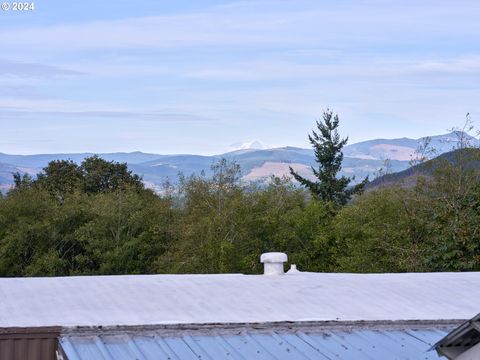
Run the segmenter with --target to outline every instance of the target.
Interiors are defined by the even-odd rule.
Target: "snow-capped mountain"
[[[256,150],[262,150],[270,148],[265,144],[257,140],[250,142],[238,142],[230,145],[228,151],[229,149],[229,152],[240,150],[247,150],[251,149]]]
[[[199,174],[203,171],[207,176],[211,174],[210,166],[222,158],[237,162],[241,167],[242,173],[245,180],[259,180],[266,179],[273,175],[279,176],[288,175],[290,166],[305,176],[311,174],[310,166],[315,164],[313,150],[293,147],[269,148],[257,140],[252,142],[233,144],[232,151],[222,154],[211,156],[189,155],[162,155],[137,152],[131,153],[111,153],[99,155],[107,160],[111,160],[128,163],[130,169],[141,176],[150,187],[159,187],[167,178],[175,182],[180,172],[186,175]],[[447,134],[417,139],[402,138],[396,139],[378,139],[365,141],[349,145],[344,148],[344,159],[342,173],[347,176],[355,176],[358,182],[366,176],[374,177],[380,168],[384,168],[387,159],[390,173],[407,169],[418,148],[427,145],[427,151],[430,156],[436,156],[459,147],[461,142],[465,142],[472,146],[479,146],[478,140],[461,132],[452,132]],[[0,191],[8,188],[12,182],[12,172],[18,171],[22,173],[27,172],[33,175],[40,171],[50,161],[60,159],[70,159],[80,163],[84,158],[93,155],[89,153],[72,154],[10,155],[0,153]]]

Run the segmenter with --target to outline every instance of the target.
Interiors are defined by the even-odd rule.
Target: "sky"
[[[419,137],[444,133],[450,128],[462,125],[468,111],[474,123],[480,120],[480,2],[476,0],[410,0],[398,1],[376,0],[257,0],[253,1],[191,0],[85,0],[79,1],[37,0],[32,11],[0,11],[0,152],[18,154],[49,153],[139,151],[167,154],[177,153],[218,154],[232,149],[231,144],[258,141],[270,147],[289,146],[309,147],[307,136],[324,109],[329,108],[340,115],[341,134],[349,137],[350,143],[376,138]]]

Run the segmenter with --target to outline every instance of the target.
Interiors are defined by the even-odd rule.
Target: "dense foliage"
[[[53,162],[36,178],[15,175],[15,189],[0,198],[0,276],[74,275],[83,274],[260,272],[259,254],[266,251],[282,251],[288,253],[290,261],[305,271],[347,271],[356,272],[451,271],[480,270],[480,184],[478,166],[478,150],[456,152],[457,159],[436,163],[429,175],[418,175],[413,187],[391,186],[370,190],[343,206],[312,197],[307,190],[294,186],[289,179],[272,178],[267,185],[240,182],[240,167],[223,160],[213,166],[214,177],[195,176],[183,178],[178,185],[167,184],[160,194],[144,188],[138,176],[129,172],[126,166],[93,157],[78,166],[70,162]]]

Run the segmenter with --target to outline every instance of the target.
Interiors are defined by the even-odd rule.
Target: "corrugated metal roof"
[[[226,323],[252,323],[286,321],[427,320],[469,319],[478,312],[478,299],[480,295],[480,272],[465,273],[358,274],[305,273],[276,276],[252,275],[147,275],[0,279],[0,327],[70,326]]]
[[[59,342],[69,360],[129,360],[133,359],[142,360],[194,360],[203,359],[207,360],[260,359],[270,360],[277,359],[341,359],[345,360],[426,359],[440,359],[435,351],[429,351],[431,345],[446,335],[446,331],[437,329],[409,330],[373,330],[333,331],[320,333],[296,331],[292,332],[282,332],[272,331],[264,333],[246,332],[235,334],[184,335],[171,337],[163,337],[158,333],[138,335],[132,334],[88,336],[63,336]]]

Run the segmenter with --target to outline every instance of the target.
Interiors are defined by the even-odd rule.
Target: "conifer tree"
[[[312,166],[313,174],[317,180],[313,181],[301,176],[290,167],[290,173],[299,183],[310,191],[314,197],[326,202],[331,202],[338,205],[345,205],[350,199],[352,195],[362,192],[369,178],[365,178],[360,184],[349,186],[353,178],[343,176],[339,177],[338,175],[342,168],[343,154],[342,149],[347,144],[348,138],[341,139],[338,131],[339,119],[338,114],[334,115],[332,111],[328,109],[323,113],[323,121],[319,119],[316,123],[318,131],[313,130],[311,135],[309,135],[309,140],[314,150],[315,160],[318,165],[317,170]]]

